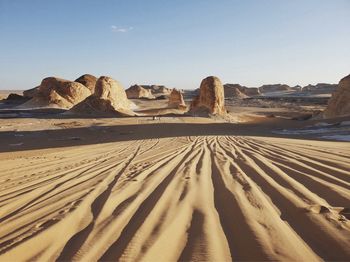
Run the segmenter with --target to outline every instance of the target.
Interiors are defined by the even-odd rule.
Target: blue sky
[[[270,83],[285,83],[291,85],[324,82],[335,83],[350,72],[350,0],[173,0],[44,0],[0,0],[0,89],[27,89],[38,85],[45,76],[56,76],[73,80],[86,72],[97,76],[108,75],[120,81],[126,88],[133,83],[146,84],[162,84],[172,87],[191,89],[197,88],[203,78],[209,75],[216,75],[225,83],[238,83],[249,86],[257,86]]]

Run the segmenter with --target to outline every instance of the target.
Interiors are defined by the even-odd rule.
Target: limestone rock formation
[[[41,107],[44,106],[51,106],[69,109],[70,108],[83,100],[91,94],[91,92],[88,88],[83,85],[79,83],[67,80],[54,77],[49,77],[42,80],[41,84],[38,89],[30,90],[32,92],[33,98],[24,105],[37,106]]]
[[[166,87],[163,85],[142,85],[142,87],[146,89],[151,90],[152,94],[156,95],[154,96],[165,95],[170,95],[171,91],[172,91],[171,89]]]
[[[315,85],[313,85],[309,84],[309,85],[302,87],[301,91],[305,92],[320,91],[324,91],[333,92],[337,89],[338,85],[337,84],[319,83]]]
[[[285,91],[290,91],[292,90],[290,86],[283,84],[270,84],[268,85],[264,85],[260,87],[259,86],[259,91],[262,93],[278,92]]]
[[[259,88],[249,87],[243,86],[239,84],[224,84],[224,87],[225,97],[230,98],[236,98],[240,99],[252,96],[257,96],[261,94],[259,90]]]
[[[226,98],[239,99],[243,99],[249,97],[243,92],[245,91],[245,87],[243,87],[238,84],[225,84],[224,87],[224,94]]]
[[[130,87],[126,90],[126,94],[128,98],[129,99],[154,99],[155,97],[152,93],[150,89],[143,88],[141,85],[134,85]]]
[[[130,116],[135,114],[131,109],[132,104],[128,99],[124,90],[120,83],[109,77],[105,76],[101,76],[96,83],[95,89],[95,93],[84,100],[72,108],[70,112],[74,113],[87,114],[89,115],[94,114],[110,115],[123,116]]]
[[[219,78],[214,76],[210,76],[202,80],[200,87],[200,91],[199,95],[192,101],[190,110],[189,114],[195,114],[204,115],[207,113],[213,115],[226,115],[226,110],[224,104],[225,103],[224,98],[224,88]]]
[[[186,109],[187,107],[184,100],[183,95],[180,91],[174,88],[170,94],[168,104],[169,107],[171,108]]]
[[[261,95],[260,90],[259,92],[259,88],[253,87],[249,87],[248,89],[248,87],[244,90],[244,94],[245,94],[250,97],[253,96],[257,96]]]
[[[29,99],[23,96],[15,93],[11,93],[7,96],[6,100],[9,101],[25,101]]]
[[[337,90],[333,93],[328,103],[328,105],[326,109],[323,114],[324,118],[329,118],[350,115],[350,73],[349,75],[340,80]]]
[[[34,88],[23,91],[23,96],[28,98],[32,98],[38,95],[39,89],[40,86],[36,86],[38,87],[34,87]]]
[[[88,74],[84,74],[74,81],[82,84],[87,87],[87,88],[91,90],[91,93],[94,93],[96,83],[97,79],[95,76]]]

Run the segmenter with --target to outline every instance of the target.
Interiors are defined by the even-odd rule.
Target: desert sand
[[[0,115],[0,261],[237,261],[264,261],[268,260],[289,261],[316,261],[329,260],[344,261],[350,259],[350,143],[322,137],[326,132],[349,133],[349,118],[298,120],[299,117],[325,106],[317,105],[285,107],[279,102],[272,105],[265,101],[241,103],[226,101],[227,114],[231,120],[181,115],[176,109],[168,108],[168,100],[135,100],[131,102],[137,106],[137,117],[84,117],[71,114],[59,114],[49,111],[2,111]]]
[[[186,261],[275,260],[292,261],[345,260],[350,257],[350,225],[349,221],[350,179],[350,148],[348,143],[274,137],[268,137],[268,131],[278,120],[272,119],[256,132],[257,122],[241,124],[214,123],[210,120],[169,118],[159,120],[127,118],[111,120],[81,119],[72,120],[22,119],[5,120],[8,130],[16,127],[16,131],[2,131],[1,142],[4,146],[0,155],[0,261],[34,260],[47,261],[55,260],[106,261]]]

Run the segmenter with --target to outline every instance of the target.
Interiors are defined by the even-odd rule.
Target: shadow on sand
[[[89,145],[121,141],[126,141],[177,137],[196,136],[244,136],[275,137],[301,139],[300,136],[296,136],[276,134],[270,132],[276,128],[276,123],[270,122],[261,124],[253,123],[207,123],[203,124],[187,123],[160,123],[154,122],[147,124],[119,125],[103,126],[94,126],[34,131],[6,131],[0,132],[0,152],[10,152],[26,150],[54,148],[84,145]],[[306,139],[318,140],[311,137]]]

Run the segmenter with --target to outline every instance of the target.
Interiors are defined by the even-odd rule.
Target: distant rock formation
[[[242,86],[243,85],[237,84],[224,84],[225,97],[228,98],[235,98],[242,99],[248,97],[261,95],[260,94],[259,88]]]
[[[224,87],[224,94],[226,98],[239,99],[243,99],[248,97],[245,93],[245,91],[246,87],[244,87],[238,84],[225,84]]]
[[[200,91],[199,95],[192,101],[191,106],[189,113],[191,114],[200,115],[204,116],[209,114],[212,115],[226,115],[226,110],[224,104],[224,88],[219,78],[214,76],[210,76],[202,80],[200,87]]]
[[[97,79],[96,77],[90,74],[84,74],[75,80],[75,82],[81,83],[89,89],[90,89],[91,93],[94,93],[96,83]]]
[[[157,95],[155,96],[160,95],[170,95],[170,94],[172,90],[168,88],[163,85],[141,85],[142,87],[146,89],[151,90],[152,94]]]
[[[96,83],[95,89],[95,93],[73,107],[69,112],[89,115],[98,114],[106,115],[123,116],[132,116],[136,114],[131,110],[131,103],[128,99],[124,90],[120,83],[109,77],[101,76]]]
[[[264,85],[260,87],[259,86],[259,91],[262,93],[278,92],[285,91],[291,91],[292,89],[291,87],[285,84],[271,84],[267,85]]]
[[[80,102],[90,95],[91,91],[83,85],[79,83],[55,77],[49,77],[44,79],[43,79],[39,87],[28,91],[25,96],[33,96],[33,98],[23,105],[30,106],[34,106],[43,107],[50,106],[68,109]]]
[[[259,92],[259,88],[253,87],[248,87],[244,90],[244,94],[245,94],[250,97],[254,96],[258,96],[261,95],[260,90]]]
[[[297,85],[289,88],[291,88],[291,90],[299,92],[302,91],[302,87],[299,85]]]
[[[319,83],[315,85],[308,84],[310,85],[305,86],[300,90],[304,92],[321,91],[333,92],[337,89],[338,85],[337,84]]]
[[[152,93],[150,89],[143,88],[141,85],[132,85],[134,86],[130,86],[126,91],[126,94],[128,99],[155,99],[155,97]]]
[[[328,105],[326,109],[322,115],[326,118],[338,117],[343,116],[350,115],[350,73],[349,75],[340,80],[337,90],[333,93],[328,103]]]
[[[184,100],[183,95],[180,91],[174,88],[170,94],[169,98],[168,105],[170,108],[186,109],[187,107]]]

